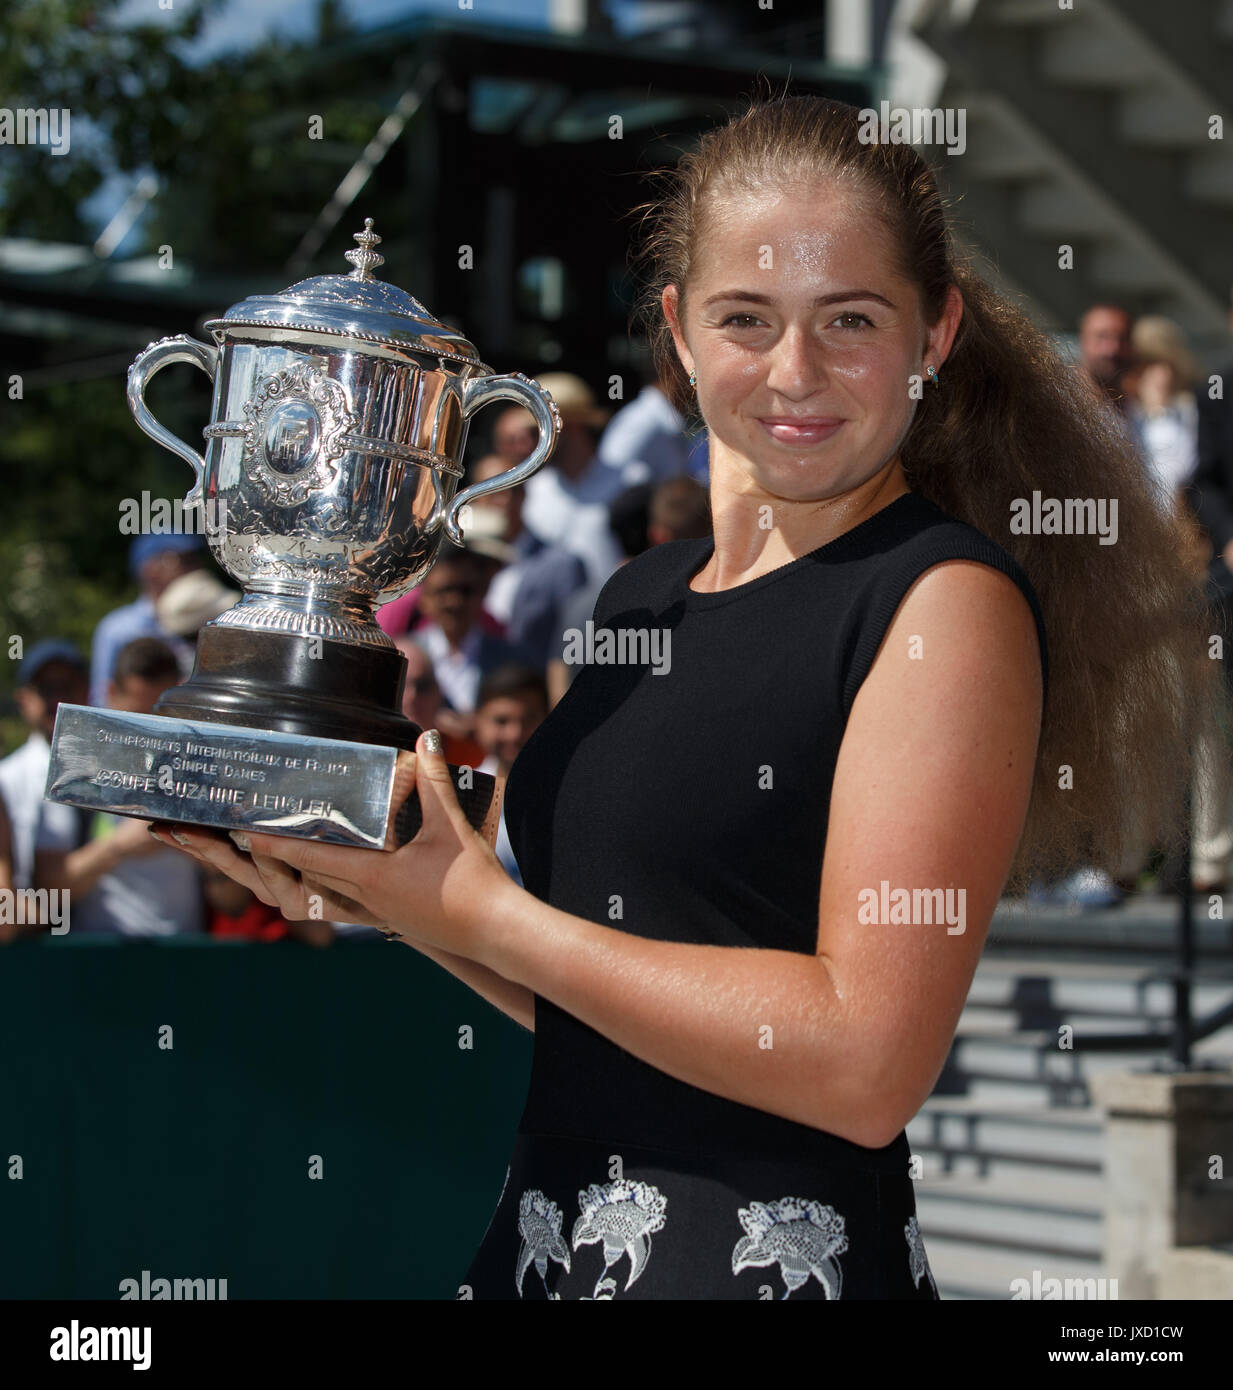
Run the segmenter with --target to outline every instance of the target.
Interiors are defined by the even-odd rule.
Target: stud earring
[[[936,369],[931,363],[926,369],[926,373],[929,379],[935,387],[940,387],[940,383]]]
[[[696,375],[696,371],[691,371],[689,375],[689,383],[691,387],[696,390],[696,383],[697,379]]]

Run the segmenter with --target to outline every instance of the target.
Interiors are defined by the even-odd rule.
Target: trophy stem
[[[249,629],[212,622],[201,629],[193,672],[188,681],[165,691],[153,710],[159,716],[262,728],[288,734],[413,749],[421,728],[400,713],[406,661],[396,647],[359,646],[318,637],[265,631],[257,642]]]
[[[287,635],[300,639],[315,638],[334,643],[395,650],[393,642],[375,621],[373,604],[351,590],[345,594],[314,591],[303,586],[262,588],[250,582],[249,589],[238,604],[213,620],[209,627],[230,627],[263,634]]]

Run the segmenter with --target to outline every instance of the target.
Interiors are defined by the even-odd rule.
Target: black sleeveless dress
[[[906,590],[927,568],[950,558],[982,561],[1013,578],[1036,616],[1043,665],[1047,662],[1043,618],[1026,574],[999,545],[917,494],[906,493],[830,543],[752,581],[718,593],[695,593],[688,584],[713,552],[712,539],[662,543],[615,571],[598,598],[593,628],[662,633],[660,648],[627,649],[625,664],[603,662],[601,648],[524,747],[507,781],[505,821],[527,890],[566,912],[651,939],[815,953],[819,889],[833,772],[850,707]],[[587,1299],[938,1298],[916,1216],[907,1133],[875,1150],[683,1083],[637,1058],[542,997],[536,997],[533,1071],[501,1198],[458,1292],[460,1298]]]

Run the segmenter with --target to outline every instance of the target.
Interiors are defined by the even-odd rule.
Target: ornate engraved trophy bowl
[[[371,610],[404,594],[430,570],[444,534],[461,543],[467,503],[531,477],[554,448],[561,422],[551,396],[522,373],[495,374],[464,335],[435,320],[418,300],[370,274],[381,261],[370,219],[347,258],[356,266],[350,275],[314,276],[275,296],[252,296],[207,323],[213,345],[179,335],[151,345],[133,362],[128,379],[129,404],[140,428],[193,466],[197,481],[184,501],[204,503],[205,529],[215,559],[246,591],[238,606],[215,621],[218,626],[310,635],[369,645],[389,645]],[[513,400],[532,411],[541,434],[533,455],[504,474],[456,493],[469,423],[475,411],[496,400]],[[163,366],[187,360],[214,378],[214,395],[205,458],[154,421],[143,401],[146,384]]]

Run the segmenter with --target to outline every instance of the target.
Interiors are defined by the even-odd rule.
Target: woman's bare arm
[[[534,1033],[534,995],[530,989],[504,978],[486,966],[426,944],[406,940],[404,944],[411,945],[464,983],[488,1002],[528,1031]]]

